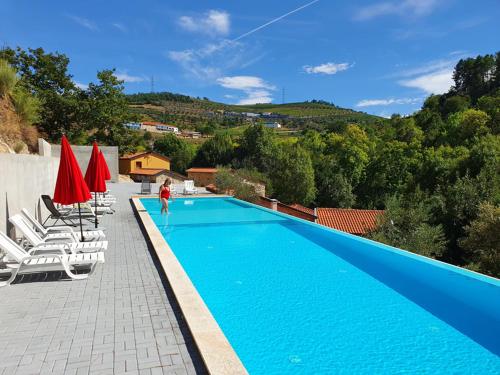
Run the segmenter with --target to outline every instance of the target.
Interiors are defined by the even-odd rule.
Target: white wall
[[[103,146],[98,149],[102,151],[107,163],[111,176],[111,182],[118,182],[119,176],[118,164],[119,156],[118,147],[114,146]],[[82,146],[70,145],[80,166],[83,176],[85,174],[91,154],[92,150],[92,146]],[[60,151],[61,145],[50,144],[51,150],[51,156],[59,158],[60,156]]]
[[[19,213],[22,208],[26,208],[33,214],[39,214],[40,206],[42,211],[41,213],[43,218],[47,217],[47,212],[38,198],[43,194],[53,195],[58,170],[59,162],[58,158],[35,155],[11,154],[0,154],[0,231],[7,233],[11,233],[12,228],[8,221],[8,217],[14,214]]]

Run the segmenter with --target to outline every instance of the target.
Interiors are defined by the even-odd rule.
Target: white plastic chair
[[[35,247],[28,252],[23,249],[2,232],[0,232],[0,247],[7,255],[8,261],[6,265],[11,274],[9,278],[5,281],[0,281],[0,287],[11,284],[15,279],[17,275],[56,271],[64,271],[71,279],[80,280],[88,278],[95,270],[97,263],[105,263],[104,253],[100,252],[80,254],[67,254],[61,249],[59,254],[55,253],[52,254],[32,255],[39,250]],[[90,268],[90,272],[86,274],[77,274],[73,271],[81,268]]]
[[[194,185],[194,181],[192,180],[185,180],[184,183],[184,194],[196,194],[198,191],[196,187]]]
[[[46,228],[39,223],[37,219],[30,214],[24,207],[21,211],[22,214],[27,223],[31,224],[36,231],[38,231],[42,239],[53,240],[61,240],[68,239],[68,241],[71,241],[71,237],[78,241],[80,233],[75,232],[73,228],[69,226],[64,226],[50,227]],[[105,239],[105,233],[101,230],[94,230],[90,231],[84,231],[83,235],[85,239],[96,241]]]
[[[46,250],[61,248],[61,249],[68,250],[72,253],[83,252],[93,252],[106,250],[108,246],[108,241],[101,241],[81,242],[76,238],[73,237],[60,241],[48,239],[44,239],[33,229],[29,226],[21,215],[17,214],[9,218],[9,221],[15,226],[16,230],[20,231],[25,239],[29,242],[31,246]]]

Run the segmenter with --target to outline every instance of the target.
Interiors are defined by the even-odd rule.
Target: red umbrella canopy
[[[100,162],[99,152],[96,141],[94,142],[91,156],[88,165],[85,176],[85,180],[90,191],[95,192],[106,192],[106,185],[105,180],[104,171]]]
[[[101,150],[99,153],[99,157],[102,168],[104,172],[104,176],[105,180],[111,180],[111,177],[109,169],[103,154]]]
[[[73,152],[66,137],[63,134],[61,145],[60,161],[57,179],[53,198],[54,202],[66,205],[85,202],[89,200],[91,196],[89,189],[83,178],[81,170],[77,162]]]

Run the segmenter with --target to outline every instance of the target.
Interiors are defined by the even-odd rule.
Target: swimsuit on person
[[[169,188],[162,188],[160,196],[162,200],[163,198],[167,200],[167,202],[170,196],[170,192]]]

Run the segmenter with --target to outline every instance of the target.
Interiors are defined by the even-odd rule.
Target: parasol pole
[[[97,207],[97,193],[98,195],[97,191],[94,195],[95,201],[95,227],[97,230],[98,226],[98,222]]]
[[[79,219],[81,235],[81,241],[84,242],[85,240],[83,234],[83,228],[82,224],[81,209],[79,201],[78,203]]]

